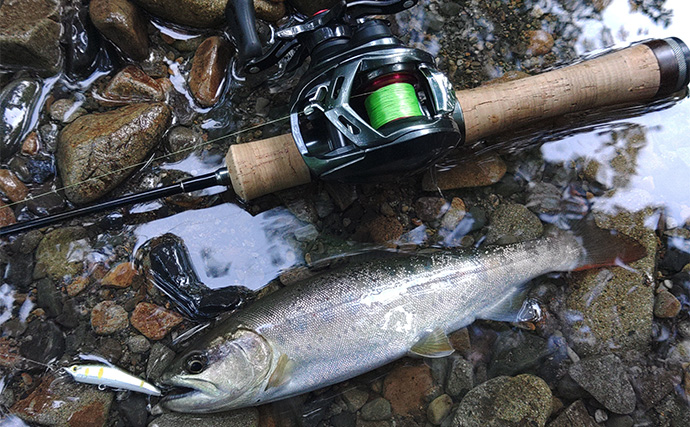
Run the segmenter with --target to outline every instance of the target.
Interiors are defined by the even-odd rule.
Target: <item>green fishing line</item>
[[[395,120],[407,117],[422,116],[422,114],[414,87],[408,83],[393,83],[377,90],[367,97],[365,101],[365,107],[370,119],[371,124],[374,129],[378,129],[382,126]]]

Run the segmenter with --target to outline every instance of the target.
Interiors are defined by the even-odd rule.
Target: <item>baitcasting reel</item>
[[[311,58],[310,66],[293,93],[291,101],[291,132],[304,161],[314,175],[321,178],[361,182],[368,177],[419,171],[437,160],[464,140],[464,126],[453,88],[446,77],[436,69],[432,55],[421,50],[404,46],[390,31],[388,22],[369,16],[393,14],[414,6],[418,0],[365,0],[348,3],[342,0],[334,6],[311,17],[296,18],[297,22],[276,32],[274,44],[263,55],[256,35],[253,7],[250,1],[229,2],[226,10],[229,21],[239,24],[232,26],[239,51],[241,73],[255,74],[276,64],[291,53],[286,70],[296,69],[307,57]]]

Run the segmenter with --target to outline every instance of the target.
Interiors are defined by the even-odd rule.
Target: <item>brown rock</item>
[[[0,189],[11,201],[16,202],[22,201],[28,196],[28,189],[16,176],[13,172],[7,169],[0,169]]]
[[[91,313],[91,324],[95,333],[101,335],[107,335],[127,328],[128,323],[127,313],[122,306],[116,305],[114,301],[103,301],[95,306]]]
[[[146,23],[139,9],[132,3],[127,0],[92,0],[89,6],[89,13],[94,26],[128,56],[135,60],[144,60],[149,56]]]
[[[12,209],[1,201],[0,202],[0,227],[2,227],[16,223],[16,218]]]
[[[113,267],[102,280],[102,286],[110,286],[118,288],[125,288],[130,286],[134,281],[139,279],[140,277],[137,270],[131,262],[123,262]]]
[[[65,193],[68,199],[75,203],[87,203],[102,196],[114,188],[134,171],[138,165],[158,143],[162,135],[168,127],[171,119],[171,110],[163,103],[145,104],[131,104],[108,112],[91,114],[80,117],[62,130],[58,144],[57,161],[61,177],[66,188]]]
[[[664,290],[659,293],[655,296],[654,311],[654,315],[659,318],[671,318],[675,317],[679,314],[681,307],[679,300],[672,294],[666,290]]]
[[[82,277],[76,278],[66,285],[66,291],[68,296],[72,297],[77,295],[84,290],[89,281],[87,277]]]
[[[443,190],[491,185],[499,181],[506,172],[506,165],[498,156],[492,155],[487,155],[482,157],[463,161],[451,169],[446,171],[438,172],[436,182],[434,182],[430,174],[426,174],[423,179],[422,186],[425,191],[435,191],[439,189]]]
[[[11,369],[20,361],[20,358],[18,349],[10,344],[8,338],[2,337],[0,340],[0,366]]]
[[[384,243],[399,239],[403,231],[403,227],[397,218],[382,216],[377,216],[369,225],[369,231],[372,241],[376,243]]]
[[[155,15],[175,23],[200,28],[216,27],[225,24],[224,12],[228,0],[135,0],[142,8]]]
[[[40,145],[38,137],[36,132],[30,132],[27,136],[23,142],[21,149],[22,153],[30,156],[34,156],[38,153],[40,149]]]
[[[466,207],[464,202],[461,198],[454,197],[451,202],[450,207],[443,217],[441,223],[442,227],[448,230],[454,230],[455,228],[465,216],[466,212]]]
[[[153,79],[136,66],[129,65],[115,75],[105,88],[101,94],[94,94],[99,103],[106,106],[121,106],[133,103],[144,102],[156,102],[165,100],[163,90],[158,81]]]
[[[213,36],[206,39],[196,50],[192,67],[190,72],[189,85],[191,91],[199,103],[204,106],[209,107],[213,106],[221,95],[222,85],[225,80],[227,68],[231,57],[232,52],[229,43],[222,38],[217,36]]]
[[[527,54],[534,56],[541,56],[550,52],[554,45],[554,40],[551,34],[542,30],[530,30],[532,31],[527,31],[526,36],[528,43]]]
[[[440,218],[449,208],[449,204],[444,198],[436,197],[421,197],[416,200],[414,206],[417,216],[422,220],[426,222],[431,222]]]
[[[428,396],[428,393],[434,389],[433,379],[430,368],[425,365],[417,366],[400,366],[394,369],[386,376],[383,386],[383,396],[390,402],[394,414],[401,415],[411,415],[420,413]]]
[[[459,330],[454,332],[449,335],[449,339],[452,347],[461,355],[465,357],[469,355],[471,350],[471,343],[468,328],[463,328]]]
[[[173,328],[182,322],[182,317],[176,313],[146,302],[141,302],[136,306],[131,318],[132,325],[144,335],[151,340],[160,340]]]
[[[557,417],[548,427],[595,427],[599,425],[589,414],[582,401],[578,400],[572,404]]]
[[[254,0],[254,6],[256,13],[257,18],[272,22],[278,21],[280,19],[285,15],[285,8],[284,3],[266,0]]]

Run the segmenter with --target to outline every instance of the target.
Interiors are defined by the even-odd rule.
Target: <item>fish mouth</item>
[[[217,386],[210,381],[198,378],[187,378],[183,376],[174,376],[172,377],[164,378],[160,380],[160,384],[161,388],[164,392],[164,396],[160,402],[163,403],[177,401],[184,399],[190,400],[193,399],[210,399],[219,397],[221,393]]]

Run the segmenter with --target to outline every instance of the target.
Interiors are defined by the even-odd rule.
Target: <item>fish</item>
[[[146,381],[115,366],[99,364],[90,364],[76,365],[77,364],[62,369],[70,375],[76,381],[82,383],[97,385],[100,387],[109,387],[119,389],[123,389],[155,396],[161,396],[161,390],[154,385]]]
[[[521,311],[530,279],[551,272],[570,271],[632,262],[645,256],[646,250],[632,238],[586,224],[569,231],[553,228],[537,239],[508,245],[455,252],[443,251],[435,254],[375,259],[329,271],[281,289],[226,318],[178,355],[160,379],[160,387],[169,389],[159,403],[159,410],[193,413],[217,412],[281,400],[343,381],[372,370],[407,355],[435,358],[449,356],[453,351],[448,335],[479,318],[506,321],[518,321],[529,314]]]

